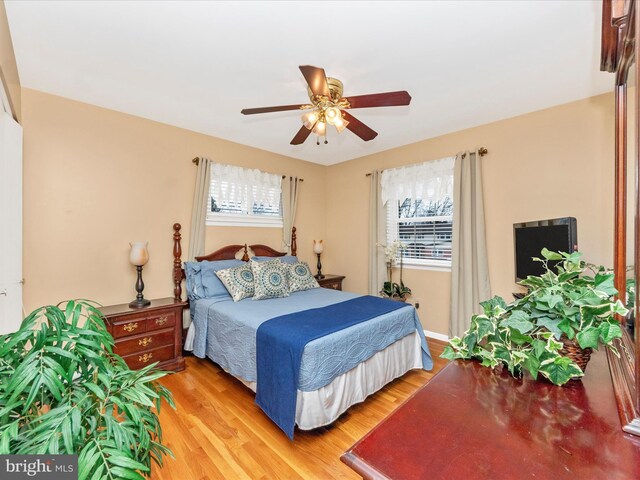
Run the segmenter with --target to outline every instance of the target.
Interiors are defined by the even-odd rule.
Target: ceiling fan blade
[[[385,107],[386,106],[400,106],[409,105],[412,97],[405,91],[396,91],[390,92],[364,95],[348,97],[345,98],[349,103],[351,108]]]
[[[369,127],[345,111],[342,111],[343,118],[349,122],[346,128],[351,131],[365,141],[369,141],[375,138],[379,134],[373,130]]]
[[[308,129],[303,125],[291,141],[290,144],[293,145],[299,145],[305,142],[305,141],[308,137],[310,135],[311,131],[312,130]]]
[[[299,66],[299,67],[313,94],[316,95],[321,95],[330,97],[330,93],[324,69],[317,67],[307,65]]]
[[[305,105],[301,104],[297,104],[295,105],[288,105],[268,107],[253,108],[245,109],[241,110],[241,113],[245,115],[250,115],[254,114],[267,113],[292,110],[300,110]]]

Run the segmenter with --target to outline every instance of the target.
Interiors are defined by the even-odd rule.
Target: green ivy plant
[[[162,442],[162,430],[157,416],[163,400],[175,409],[171,393],[155,381],[167,374],[155,369],[155,363],[137,371],[130,370],[122,358],[112,353],[113,339],[106,329],[100,312],[93,304],[83,301],[70,301],[60,305],[43,307],[30,314],[16,333],[0,336],[0,454],[79,454],[79,479],[143,479],[150,474],[152,460],[162,466],[163,455],[174,455]]]
[[[527,370],[535,380],[540,374],[558,386],[584,374],[578,365],[568,357],[559,354],[562,347],[561,337],[576,340],[581,348],[598,348],[602,343],[617,353],[612,341],[622,335],[620,326],[614,315],[626,315],[627,310],[620,300],[614,301],[612,297],[617,294],[614,284],[613,274],[599,267],[589,275],[579,252],[570,253],[553,252],[543,248],[542,259],[534,259],[543,263],[545,271],[541,276],[530,276],[519,283],[529,289],[525,297],[508,304],[499,295],[482,303],[483,313],[472,317],[471,326],[461,338],[453,337],[441,356],[447,359],[477,359],[485,366],[492,368],[502,364],[515,376],[520,376]],[[548,262],[555,263],[555,270]]]

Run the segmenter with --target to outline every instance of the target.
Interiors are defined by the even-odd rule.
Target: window
[[[396,240],[400,241],[404,246],[404,263],[412,264],[449,267],[451,262],[452,242],[453,201],[447,197],[441,201],[427,203],[422,199],[405,198],[402,202],[396,201],[387,207],[388,214],[387,227],[387,241],[391,243]]]
[[[245,226],[282,227],[281,192],[281,176],[263,172],[258,170],[220,164],[212,164],[211,168],[209,194],[207,198],[207,225],[228,226]]]
[[[453,201],[453,174],[454,156],[440,160],[384,171],[382,175],[382,197],[386,207],[387,217],[386,235],[388,245],[398,240],[403,246],[403,263],[410,265],[433,267],[450,268],[452,251]]]

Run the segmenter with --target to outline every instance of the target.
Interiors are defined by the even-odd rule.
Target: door
[[[22,313],[22,128],[4,108],[0,108],[0,335],[16,331],[19,327],[23,317]]]

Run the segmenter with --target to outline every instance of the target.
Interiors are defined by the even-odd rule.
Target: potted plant
[[[42,307],[29,315],[16,333],[0,336],[0,454],[79,454],[78,479],[109,478],[142,479],[150,474],[152,460],[161,465],[163,456],[172,452],[162,444],[162,432],[157,415],[163,400],[175,408],[171,393],[155,381],[167,373],[154,369],[155,363],[137,371],[130,370],[121,357],[112,353],[113,340],[104,325],[100,311],[90,303],[83,301],[70,301],[63,305]]]
[[[397,240],[389,245],[377,245],[384,248],[387,268],[387,281],[383,283],[383,288],[379,293],[385,297],[395,300],[404,302],[411,293],[411,289],[404,284],[403,279],[403,257],[406,246]],[[400,253],[400,283],[393,282],[393,265]]]
[[[627,310],[620,300],[612,300],[617,293],[613,285],[613,274],[600,267],[589,275],[580,253],[556,253],[543,248],[541,260],[545,271],[541,276],[530,276],[519,283],[529,289],[525,297],[508,304],[499,296],[481,303],[483,313],[472,317],[471,326],[461,338],[453,337],[441,356],[448,359],[478,359],[487,367],[506,366],[512,375],[520,376],[527,370],[536,380],[539,374],[558,386],[572,379],[582,377],[592,350],[604,344],[618,354],[613,344],[614,339],[621,336],[621,328],[615,315],[626,315]],[[555,263],[555,272],[549,262]]]

